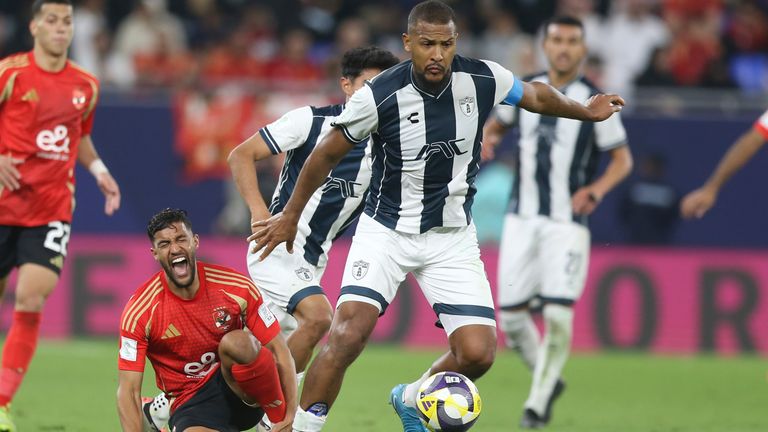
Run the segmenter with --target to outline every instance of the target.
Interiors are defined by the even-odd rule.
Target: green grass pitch
[[[590,432],[683,432],[740,432],[768,430],[768,360],[757,357],[663,357],[644,354],[576,354],[570,361],[565,372],[568,388],[557,405],[549,431]],[[19,431],[120,431],[115,408],[117,341],[81,341],[42,341],[25,381],[12,407]],[[390,406],[386,404],[389,391],[394,384],[408,381],[421,374],[438,353],[434,351],[415,351],[386,346],[370,346],[350,369],[326,427],[327,431],[391,432],[402,430]],[[485,406],[473,432],[493,432],[518,430],[517,425],[531,377],[513,353],[500,350],[496,363],[488,374],[477,382]],[[156,392],[151,371],[145,375],[144,394],[153,396]]]

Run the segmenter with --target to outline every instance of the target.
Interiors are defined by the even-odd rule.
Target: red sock
[[[3,348],[0,375],[0,406],[4,406],[10,403],[20,385],[34,354],[37,345],[40,316],[40,312],[30,312],[14,311],[13,320]]]
[[[233,365],[231,370],[232,376],[246,394],[257,401],[272,423],[278,423],[285,418],[287,408],[276,365],[272,353],[266,348],[262,347],[257,357],[253,362],[244,365],[238,364]]]

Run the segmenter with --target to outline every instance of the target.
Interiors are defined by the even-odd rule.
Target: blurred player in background
[[[106,198],[105,213],[109,216],[120,207],[120,190],[96,151],[90,135],[99,91],[99,83],[95,77],[67,59],[67,54],[73,35],[73,8],[69,0],[36,0],[33,5],[29,28],[34,40],[34,50],[8,57],[0,62],[0,294],[4,293],[11,270],[18,267],[14,315],[3,349],[0,373],[0,431],[15,431],[9,412],[9,405],[21,383],[36,349],[41,312],[45,300],[57,284],[66,253],[74,204],[74,172],[76,160],[89,169]]]
[[[681,213],[684,218],[702,218],[715,203],[720,190],[725,183],[751,159],[765,143],[768,139],[768,110],[753,124],[755,125],[746,132],[729,148],[708,180],[699,188],[687,194],[681,204]]]
[[[621,109],[622,99],[617,96],[596,95],[587,106],[569,99],[546,84],[525,84],[496,63],[455,56],[457,36],[454,11],[444,3],[432,0],[418,4],[411,10],[403,42],[412,59],[384,72],[354,94],[330,131],[305,162],[291,198],[280,213],[255,225],[264,228],[253,235],[263,258],[284,241],[291,252],[303,211],[316,189],[326,181],[327,173],[363,140],[373,139],[372,186],[347,259],[341,294],[331,328],[328,344],[322,348],[308,370],[294,427],[296,431],[321,431],[328,411],[338,395],[345,371],[363,350],[379,316],[386,311],[407,273],[413,273],[448,336],[450,348],[417,382],[394,386],[390,399],[406,431],[425,432],[415,410],[416,394],[420,384],[434,372],[453,370],[474,379],[483,375],[494,361],[496,340],[493,300],[479,252],[476,234],[470,214],[480,152],[482,126],[493,107],[501,102],[539,112],[588,120],[603,120]]]
[[[517,175],[500,245],[498,302],[500,307],[499,323],[506,336],[507,345],[518,351],[526,365],[533,371],[533,380],[520,425],[524,428],[541,428],[550,420],[552,403],[565,388],[560,376],[569,353],[572,333],[573,305],[584,289],[590,248],[590,237],[586,216],[593,212],[605,195],[631,172],[632,160],[624,128],[618,114],[599,124],[536,114],[509,107],[499,107],[484,129],[484,156],[492,157],[494,148],[508,129],[514,127],[520,131]],[[529,77],[525,81],[546,83],[560,90],[566,97],[584,101],[599,91],[579,73],[586,54],[584,27],[578,19],[560,16],[545,24],[543,46],[549,65],[548,71]],[[542,301],[546,331],[542,342],[529,312],[532,300]],[[600,152],[608,152],[611,160],[602,176],[592,181]]]
[[[162,268],[137,290],[125,306],[120,323],[120,341],[117,404],[123,431],[142,431],[143,415],[140,397],[146,356],[153,365],[158,386],[170,400],[171,408],[170,426],[174,431],[197,430],[246,430],[254,427],[265,413],[275,424],[274,431],[290,431],[297,404],[297,391],[294,363],[276,320],[258,289],[248,277],[228,268],[197,261],[196,256],[199,242],[185,211],[166,209],[153,216],[146,230],[152,244],[151,252]]]

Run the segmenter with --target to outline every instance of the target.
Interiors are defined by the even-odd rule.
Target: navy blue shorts
[[[182,432],[186,429],[195,426],[208,428],[223,432],[248,430],[256,426],[265,413],[261,408],[254,408],[247,405],[234,393],[224,379],[218,367],[210,380],[196,392],[194,396],[175,410],[170,417],[169,424],[172,431]]]

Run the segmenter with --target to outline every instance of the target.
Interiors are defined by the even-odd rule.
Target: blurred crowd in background
[[[105,85],[123,88],[140,87],[173,87],[194,84],[214,85],[235,81],[264,85],[315,88],[338,76],[337,60],[342,52],[352,47],[375,43],[403,56],[400,35],[404,29],[407,12],[418,1],[320,0],[76,0],[75,24],[77,29],[72,51],[74,59],[99,76]],[[541,68],[543,59],[536,54],[537,33],[544,19],[557,14],[573,15],[585,21],[590,52],[587,73],[606,90],[629,94],[635,85],[729,87],[758,92],[768,90],[768,0],[449,0],[458,12],[461,54],[495,60],[522,76]],[[0,8],[0,53],[7,54],[29,47],[27,1],[7,0]]]
[[[225,180],[226,205],[214,230],[234,234],[248,232],[248,213],[229,179],[226,157],[231,149],[266,124],[294,107],[343,102],[338,86],[340,55],[351,48],[375,43],[406,59],[401,40],[408,11],[418,0],[75,0],[75,34],[70,56],[100,78],[105,94],[161,95],[170,98],[174,121],[174,151],[184,162],[181,177],[190,182],[212,179]],[[646,89],[717,88],[762,102],[768,93],[768,0],[446,0],[458,12],[459,54],[498,61],[521,77],[546,67],[540,50],[542,22],[555,15],[572,15],[584,21],[589,55],[584,68],[585,75],[605,91],[619,93],[631,103]],[[640,171],[621,202],[621,223],[647,225],[631,227],[628,232],[644,232],[636,242],[668,242],[677,219],[678,193],[664,184],[664,160],[660,155],[641,155]],[[497,238],[509,188],[482,186],[511,184],[510,156],[501,152],[498,162],[481,171],[475,215],[481,240],[490,241]],[[0,56],[31,48],[28,26],[31,0],[0,0]],[[650,209],[650,215],[635,207],[638,196],[663,186],[664,210]],[[282,160],[271,157],[259,171],[265,196],[274,188]],[[659,223],[670,227],[658,231]]]

